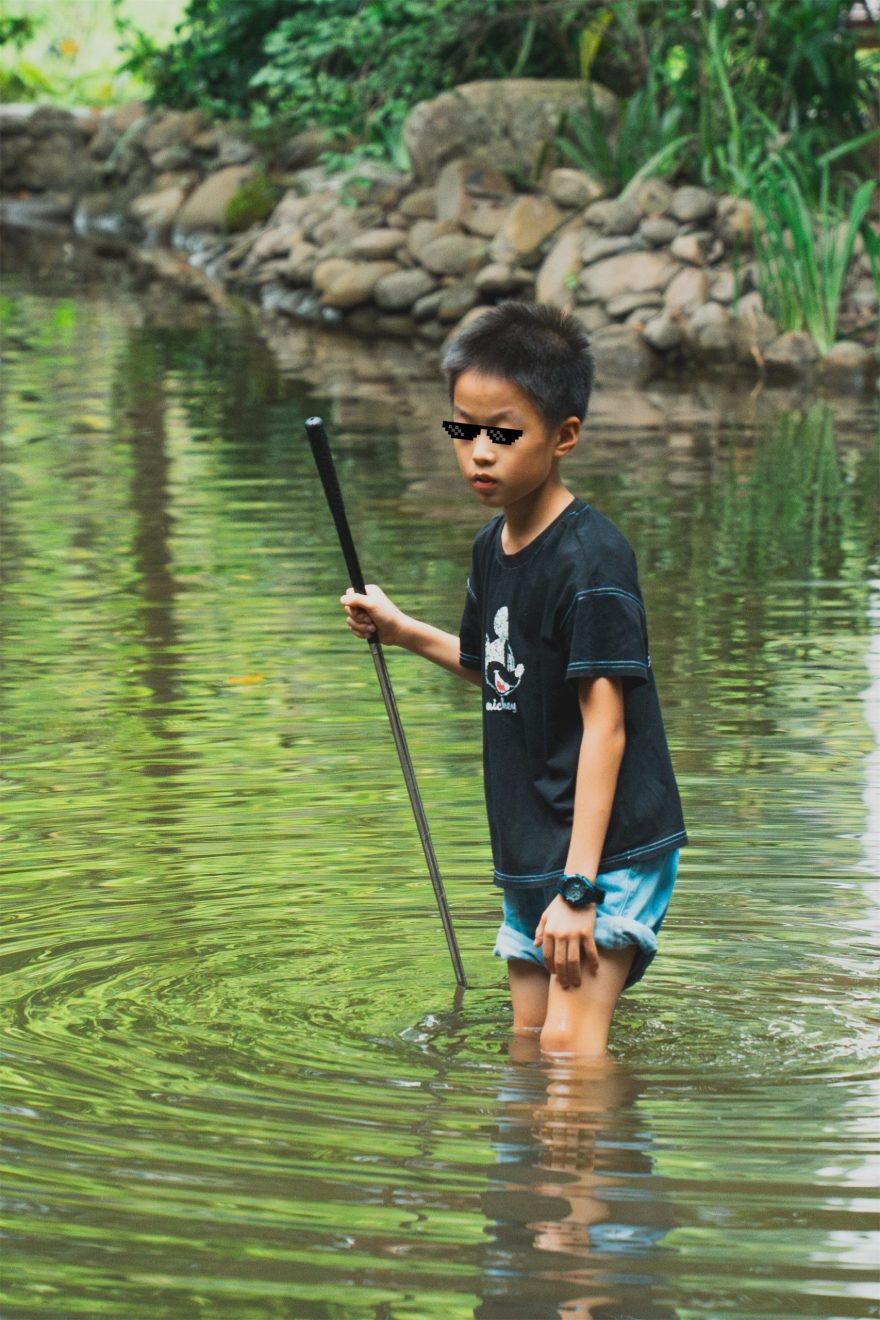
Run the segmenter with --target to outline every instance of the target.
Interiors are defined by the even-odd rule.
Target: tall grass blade
[[[834,206],[830,196],[830,175],[827,163],[821,168],[819,201],[815,212],[793,165],[779,156],[755,182],[750,191],[755,214],[754,238],[761,293],[768,311],[774,316],[783,331],[807,328],[821,354],[827,353],[834,344],[839,311],[858,233],[862,229],[875,187],[871,180],[861,184],[845,210],[840,197]]]

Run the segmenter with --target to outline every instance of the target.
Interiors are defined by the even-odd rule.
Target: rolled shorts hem
[[[624,988],[629,988],[643,978],[658,950],[657,935],[666,913],[677,871],[679,853],[677,849],[658,858],[613,872],[603,873],[599,881],[607,891],[605,903],[598,909],[594,937],[598,947],[608,949],[622,948],[635,944],[636,951]],[[513,958],[530,962],[544,968],[543,947],[534,945],[534,935],[541,914],[557,893],[555,884],[538,889],[505,887],[503,893],[504,917],[497,933],[492,956],[507,960]],[[603,911],[607,907],[627,908],[631,911]]]

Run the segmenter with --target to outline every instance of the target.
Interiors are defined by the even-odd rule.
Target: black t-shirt
[[[562,876],[570,842],[577,766],[583,728],[578,699],[578,678],[604,675],[623,678],[626,743],[599,868],[605,872],[655,857],[687,843],[678,789],[671,764],[649,652],[647,627],[633,550],[614,523],[577,498],[523,550],[508,556],[501,547],[502,514],[493,519],[476,535],[460,633],[460,663],[483,672],[484,783],[497,885],[548,885]]]

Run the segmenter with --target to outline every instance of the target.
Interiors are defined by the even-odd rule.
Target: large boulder
[[[327,285],[321,296],[321,306],[345,310],[358,306],[369,301],[376,286],[382,278],[394,272],[397,268],[395,263],[375,260],[345,261]]]
[[[384,276],[374,287],[373,296],[374,301],[382,310],[392,312],[407,310],[419,299],[432,292],[436,286],[436,282],[427,271],[420,269],[398,270]]]
[[[175,145],[188,142],[206,125],[201,110],[192,110],[186,112],[168,111],[158,114],[147,127],[141,140],[143,147],[151,154]]]
[[[461,156],[478,156],[498,169],[532,173],[546,144],[559,134],[561,117],[584,108],[584,84],[581,80],[507,79],[466,83],[433,99],[415,104],[404,123],[404,138],[414,171],[420,180],[433,183],[445,163]],[[594,83],[592,90],[598,109],[610,119],[615,111],[616,99],[608,90]]]
[[[505,214],[504,221],[491,245],[490,254],[492,260],[498,262],[510,261],[533,251],[565,221],[565,214],[548,197],[525,195],[517,198]]]
[[[668,311],[673,315],[680,313],[690,315],[707,300],[709,288],[709,277],[702,268],[689,266],[679,270],[669,282],[665,291],[665,303]]]
[[[539,269],[536,282],[536,298],[538,302],[564,308],[574,302],[574,292],[577,287],[577,278],[581,269],[581,250],[583,243],[582,230],[572,229],[557,238]]]
[[[454,233],[440,236],[425,244],[416,254],[418,262],[434,275],[459,275],[476,269],[482,264],[487,252],[487,244],[478,238]]]
[[[717,208],[717,200],[714,194],[700,187],[686,185],[676,189],[672,197],[669,209],[676,220],[689,223],[708,220],[715,215]]]
[[[226,167],[209,176],[189,197],[176,216],[175,230],[183,235],[201,231],[223,231],[226,227],[226,208],[242,184],[252,176],[253,168],[249,165]]]
[[[563,207],[577,209],[582,209],[602,195],[604,191],[603,185],[582,170],[564,167],[551,170],[547,185],[547,192],[554,202]]]
[[[150,235],[164,235],[171,229],[173,222],[185,199],[185,190],[176,184],[166,188],[142,195],[132,200],[128,208],[129,216]]]
[[[436,219],[453,221],[463,227],[481,204],[491,203],[497,205],[509,200],[514,192],[512,186],[504,174],[478,159],[468,158],[448,162],[440,172],[435,188]]]
[[[121,136],[142,120],[146,131],[148,111],[147,107],[143,102],[131,101],[122,104],[113,111],[102,114],[99,126],[90,143],[90,154],[94,159],[103,160],[107,159]]]
[[[475,287],[483,293],[491,295],[502,295],[514,292],[518,286],[512,268],[507,263],[496,263],[492,262],[482,267],[475,276]]]
[[[728,309],[713,301],[709,301],[696,309],[687,321],[685,333],[692,348],[702,357],[729,359],[735,347],[736,329]]]
[[[678,267],[665,252],[650,251],[627,253],[609,257],[585,268],[579,278],[584,300],[607,301],[625,293],[653,291],[665,288]]]
[[[407,236],[405,231],[387,227],[366,230],[358,234],[351,240],[350,251],[352,256],[372,260],[383,260],[392,257],[406,242]]]
[[[318,250],[315,245],[307,242],[301,241],[294,244],[283,267],[282,273],[286,282],[295,286],[306,286],[310,284],[318,262]]]
[[[83,193],[93,186],[97,177],[95,168],[87,153],[87,146],[76,114],[63,108],[45,106],[23,111],[11,104],[0,112],[0,131],[3,139],[2,166],[2,185],[4,191],[57,192]]]

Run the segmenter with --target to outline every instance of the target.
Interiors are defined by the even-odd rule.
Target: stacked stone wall
[[[840,341],[823,360],[807,333],[781,332],[762,304],[752,246],[752,218],[748,202],[692,186],[673,187],[654,177],[612,198],[584,171],[561,167],[541,170],[539,186],[527,186],[491,143],[462,142],[453,158],[419,143],[418,134],[433,135],[448,94],[431,107],[415,107],[408,129],[414,159],[421,161],[421,177],[365,165],[343,177],[314,163],[323,146],[319,133],[304,134],[265,154],[234,125],[208,123],[200,113],[151,110],[134,103],[104,114],[12,106],[0,109],[0,188],[8,201],[44,218],[68,220],[81,230],[112,231],[138,243],[175,247],[222,285],[255,300],[275,316],[345,326],[358,333],[412,338],[437,345],[484,308],[512,296],[571,309],[591,333],[601,376],[641,380],[683,367],[826,376],[862,382],[876,374],[877,290],[864,252],[856,250],[840,321]],[[231,232],[230,223],[256,180],[276,203],[243,232]],[[522,147],[525,168],[535,173],[538,140]],[[469,122],[454,99],[457,126]]]

